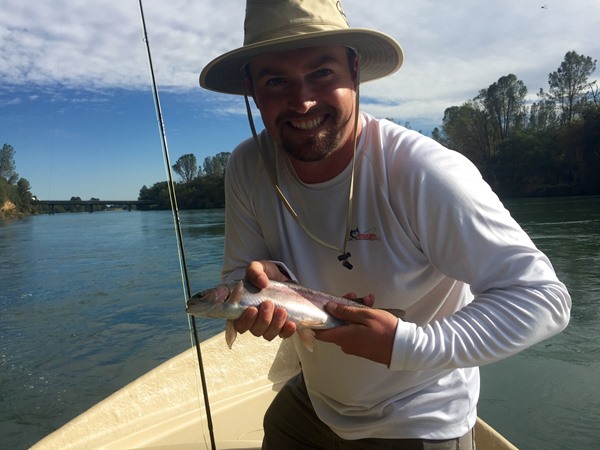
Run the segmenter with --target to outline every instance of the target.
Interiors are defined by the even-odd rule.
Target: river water
[[[132,380],[191,345],[171,212],[104,212],[34,216],[0,225],[0,448],[25,449],[38,440]],[[583,198],[511,200],[506,205],[541,249],[549,255],[557,271],[569,288],[574,300],[571,324],[563,333],[514,357],[482,368],[482,391],[479,414],[521,449],[597,449],[600,419],[600,283],[600,197]],[[189,273],[194,292],[218,283],[223,244],[224,219],[222,210],[181,212]],[[197,321],[202,339],[223,329],[223,321]]]

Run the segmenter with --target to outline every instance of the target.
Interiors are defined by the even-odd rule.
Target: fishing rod
[[[152,59],[142,3],[142,0],[138,0],[143,31],[144,39],[152,82],[153,94],[157,119],[159,127],[166,169],[168,176],[168,189],[170,201],[176,233],[177,244],[180,266],[186,301],[191,297],[191,288],[184,245],[183,235],[176,198],[175,187],[168,148],[164,123],[157,85],[153,67]],[[193,337],[198,359],[200,376],[211,446],[212,450],[216,450],[216,448],[205,374],[200,343],[196,321],[194,316],[190,316],[193,330]]]

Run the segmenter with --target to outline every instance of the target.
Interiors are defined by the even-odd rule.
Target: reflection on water
[[[3,448],[23,449],[156,365],[190,346],[190,341],[172,217],[171,212],[101,212],[32,217],[0,226],[0,434]],[[595,448],[599,436],[600,402],[597,374],[600,370],[600,295],[598,277],[600,270],[600,198],[521,200],[507,202],[508,207],[536,243],[549,257],[574,298],[572,320],[565,332],[514,357],[483,368],[480,414],[522,449]],[[192,290],[196,292],[219,283],[223,248],[224,215],[222,210],[208,211],[184,211],[180,214]],[[201,339],[222,330],[223,321],[201,319],[198,323]]]

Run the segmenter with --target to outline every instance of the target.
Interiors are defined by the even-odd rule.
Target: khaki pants
[[[473,430],[459,438],[448,440],[398,439],[382,439],[374,438],[355,440],[346,440],[339,437],[326,425],[318,419],[310,401],[305,387],[303,377],[299,374],[287,383],[273,401],[265,414],[264,423],[265,435],[262,446],[262,450],[303,450],[310,449],[333,450],[393,449],[420,450],[475,450]]]

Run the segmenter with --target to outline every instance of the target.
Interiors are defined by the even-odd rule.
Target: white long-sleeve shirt
[[[363,126],[357,149],[351,238],[348,246],[354,270],[346,270],[337,259],[339,253],[315,243],[300,228],[277,197],[254,140],[244,141],[232,154],[227,167],[226,192],[226,238],[223,277],[227,279],[242,278],[250,260],[267,259],[284,262],[303,285],[338,295],[354,292],[361,296],[373,293],[376,307],[406,310],[405,319],[398,322],[390,367],[345,354],[334,344],[317,342],[311,354],[295,340],[310,398],[319,417],[343,438],[405,438],[450,439],[464,434],[474,425],[479,391],[478,366],[500,360],[559,332],[568,324],[571,300],[565,286],[558,280],[547,257],[539,251],[467,159],[428,138],[390,122],[362,114]],[[340,247],[345,233],[351,165],[335,178],[322,183],[305,184],[297,178],[287,158],[263,131],[259,136],[263,146],[275,154],[279,185],[302,221],[320,239]]]

